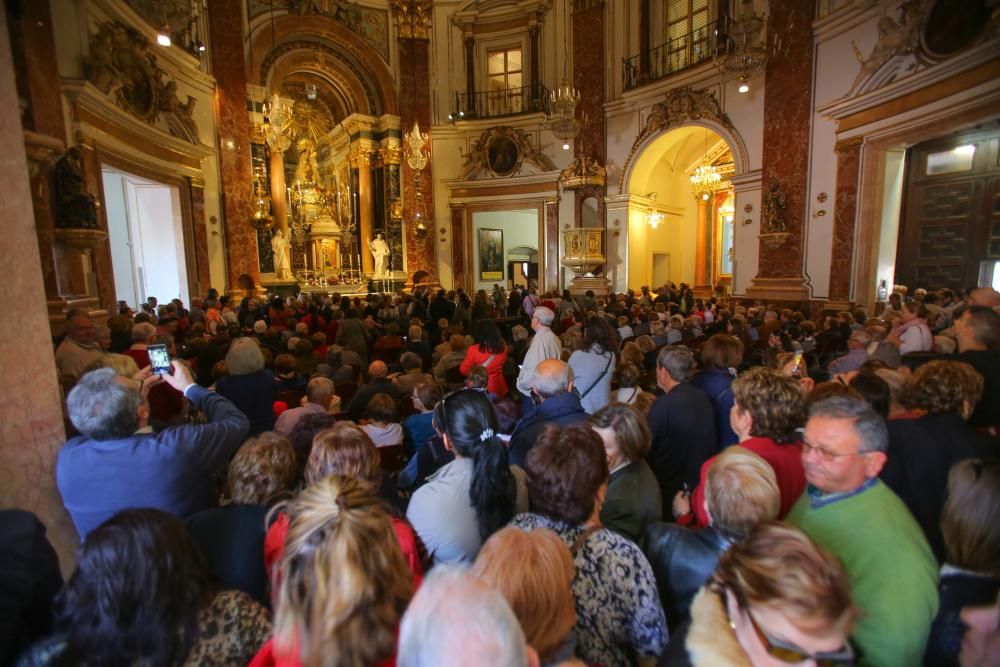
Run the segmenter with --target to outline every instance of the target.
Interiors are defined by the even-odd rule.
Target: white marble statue
[[[281,230],[279,229],[275,231],[271,242],[272,246],[275,277],[280,280],[291,278],[290,260],[289,251],[289,238],[285,237]]]
[[[390,249],[384,238],[382,233],[377,233],[375,239],[369,241],[369,248],[374,257],[375,265],[374,272],[372,278],[378,280],[389,278],[388,264],[389,262]]]

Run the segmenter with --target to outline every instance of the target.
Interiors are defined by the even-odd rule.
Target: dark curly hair
[[[925,411],[932,414],[953,414],[964,415],[966,401],[971,411],[982,397],[984,383],[983,376],[967,363],[948,360],[934,360],[923,365],[914,372],[904,391],[902,402],[907,408]]]
[[[529,495],[532,508],[539,513],[560,521],[573,525],[581,524],[589,518],[593,512],[597,491],[608,480],[609,470],[602,438],[588,424],[576,424],[561,428],[552,424],[544,428],[529,452],[526,461]]]
[[[807,416],[805,400],[800,386],[794,378],[787,376],[776,370],[764,367],[755,367],[741,374],[734,379],[731,386],[735,403],[740,409],[750,414],[753,419],[750,435],[769,438],[779,443],[795,443],[799,438],[797,430],[805,424]]]
[[[169,513],[155,509],[127,509],[115,515],[90,533],[78,552],[77,568],[55,603],[54,630],[66,636],[68,645],[64,654],[73,656],[77,663],[113,667],[140,664],[163,667],[182,664],[196,638],[198,613],[212,598],[214,590],[201,555],[181,521]]]

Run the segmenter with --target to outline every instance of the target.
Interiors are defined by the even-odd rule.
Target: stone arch
[[[330,71],[341,71],[356,81],[352,86],[352,90],[362,89],[372,109],[368,113],[377,116],[387,114],[398,115],[398,103],[396,86],[392,74],[377,51],[347,28],[332,18],[320,15],[301,16],[286,14],[269,21],[259,23],[252,31],[249,48],[247,80],[251,83],[264,86],[270,81],[272,69],[279,60],[299,50],[308,55],[315,64],[317,51],[328,59]]]
[[[618,186],[620,195],[631,192],[633,179],[638,165],[642,164],[648,150],[662,138],[681,129],[698,127],[706,129],[718,136],[728,147],[733,157],[734,169],[734,176],[738,176],[748,170],[745,146],[733,128],[728,133],[723,125],[709,121],[697,120],[663,128],[657,131],[649,133],[641,142],[637,141],[633,152],[629,157],[621,174]]]

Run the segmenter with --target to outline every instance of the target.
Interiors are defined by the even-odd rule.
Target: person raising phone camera
[[[218,497],[214,483],[215,474],[224,467],[246,437],[249,427],[248,420],[230,401],[196,384],[188,367],[174,359],[171,372],[155,376],[148,367],[133,378],[120,377],[111,369],[98,369],[84,375],[67,397],[67,410],[71,423],[81,434],[68,440],[59,453],[56,468],[57,486],[82,541],[89,532],[120,510],[131,507],[150,507],[164,510],[182,518],[197,511],[216,506]],[[148,390],[162,382],[173,387],[205,414],[207,423],[171,426],[155,434],[149,424]]]

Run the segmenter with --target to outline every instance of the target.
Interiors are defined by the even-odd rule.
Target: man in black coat
[[[388,393],[395,401],[403,397],[403,393],[393,380],[388,378],[388,368],[383,361],[373,361],[368,368],[369,382],[357,391],[346,408],[351,420],[356,421],[362,418],[369,402],[377,393]]]
[[[688,381],[695,365],[693,353],[687,347],[669,346],[662,349],[657,360],[657,384],[665,393],[656,399],[648,411],[648,422],[652,437],[652,446],[646,458],[660,485],[664,516],[670,516],[673,498],[686,484],[691,490],[699,483],[701,466],[714,452],[716,444],[715,419],[712,403],[703,391]]]
[[[585,421],[589,417],[582,407],[579,396],[573,390],[573,371],[566,363],[558,359],[546,359],[536,366],[530,397],[539,404],[532,415],[518,423],[512,435],[509,450],[509,463],[524,467],[527,454],[533,446],[542,429],[549,424],[555,424],[561,427]]]

